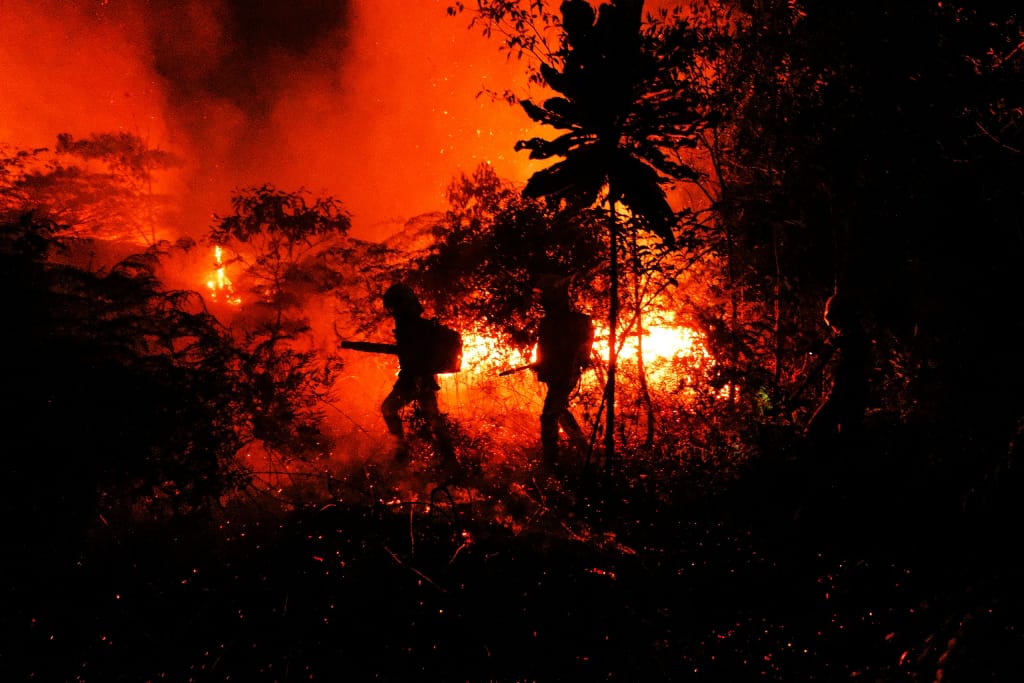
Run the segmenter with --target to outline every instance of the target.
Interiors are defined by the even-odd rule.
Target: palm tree
[[[620,222],[618,205],[628,208],[634,223],[660,237],[667,246],[675,245],[675,214],[661,185],[672,180],[696,180],[698,171],[669,155],[682,148],[695,146],[698,132],[713,122],[713,116],[701,108],[684,78],[698,44],[697,36],[677,14],[672,22],[642,22],[643,0],[612,0],[595,11],[586,0],[567,0],[561,4],[563,39],[552,63],[541,63],[540,73],[546,85],[560,94],[538,105],[527,99],[520,103],[533,121],[567,131],[550,141],[539,137],[517,142],[516,149],[529,149],[531,159],[562,158],[529,178],[524,195],[544,198],[568,209],[584,209],[603,202],[608,214],[610,296],[608,320],[609,342],[605,444],[607,465],[611,467],[615,454],[615,384],[618,339]]]

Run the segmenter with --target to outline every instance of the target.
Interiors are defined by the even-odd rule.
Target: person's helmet
[[[534,291],[540,295],[541,302],[546,305],[553,304],[563,304],[569,302],[569,288],[572,278],[571,276],[562,276],[551,274],[545,274],[538,277],[534,285]]]
[[[833,294],[826,303],[824,318],[825,322],[830,326],[837,329],[846,331],[853,328],[857,323],[857,312],[852,302],[849,297],[838,294]]]
[[[385,292],[382,299],[385,307],[392,313],[401,313],[414,315],[418,315],[422,313],[423,309],[414,291],[407,285],[401,283],[397,283],[390,286]]]

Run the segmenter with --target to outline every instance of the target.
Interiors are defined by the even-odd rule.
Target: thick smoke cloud
[[[340,199],[354,215],[354,234],[378,239],[398,229],[404,219],[444,207],[443,191],[454,175],[489,160],[502,176],[523,180],[531,167],[524,154],[512,151],[515,140],[533,133],[523,113],[477,94],[484,87],[499,91],[523,84],[522,65],[506,61],[495,44],[467,29],[468,16],[452,19],[446,15],[447,0],[274,0],[255,3],[244,0],[0,0],[0,25],[5,26],[5,39],[0,42],[0,142],[26,147],[52,146],[58,132],[83,137],[94,132],[126,130],[140,135],[152,145],[180,153],[188,163],[174,190],[181,197],[182,233],[202,235],[213,213],[226,212],[234,188],[271,182],[284,190],[302,187]]]
[[[346,28],[351,19],[351,3],[346,1],[320,2],[313,0],[295,0],[255,3],[239,0],[216,3],[176,0],[152,5],[145,15],[154,69],[167,85],[169,102],[223,101],[231,104],[253,121],[258,121],[268,115],[291,75],[333,69],[344,57]]]

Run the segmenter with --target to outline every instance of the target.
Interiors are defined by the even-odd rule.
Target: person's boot
[[[397,441],[392,453],[392,460],[398,464],[404,464],[408,462],[410,457],[409,447],[407,442],[403,439]]]
[[[438,439],[437,449],[438,465],[440,469],[454,476],[462,474],[463,470],[455,452],[454,448],[449,440],[442,437]]]
[[[560,467],[559,452],[557,444],[543,443],[542,448],[541,464],[543,468],[550,473],[554,473],[558,472]]]

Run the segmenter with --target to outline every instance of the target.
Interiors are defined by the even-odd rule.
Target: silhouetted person
[[[829,351],[833,359],[832,387],[825,400],[812,416],[808,428],[808,435],[814,445],[826,445],[835,442],[838,438],[858,434],[862,428],[868,401],[869,388],[868,381],[871,346],[858,314],[850,300],[840,295],[833,295],[826,304],[825,320],[833,334],[828,341]]]
[[[556,464],[559,451],[559,427],[563,429],[573,445],[582,450],[587,446],[586,437],[569,408],[570,396],[580,380],[583,369],[589,363],[594,334],[591,318],[573,307],[568,292],[569,278],[546,277],[534,289],[539,293],[544,312],[538,331],[536,360],[533,367],[538,380],[546,384],[547,389],[540,419],[540,432],[544,461],[550,465]]]
[[[402,461],[408,458],[408,445],[402,420],[399,414],[404,407],[415,402],[432,433],[443,461],[453,463],[455,459],[454,452],[445,423],[438,406],[437,393],[440,388],[431,367],[429,339],[432,333],[431,321],[423,317],[423,309],[416,295],[411,288],[403,284],[393,284],[383,295],[383,306],[394,319],[395,324],[394,333],[400,369],[397,379],[391,391],[382,403],[381,411],[388,430],[398,441],[395,453],[396,460]]]

